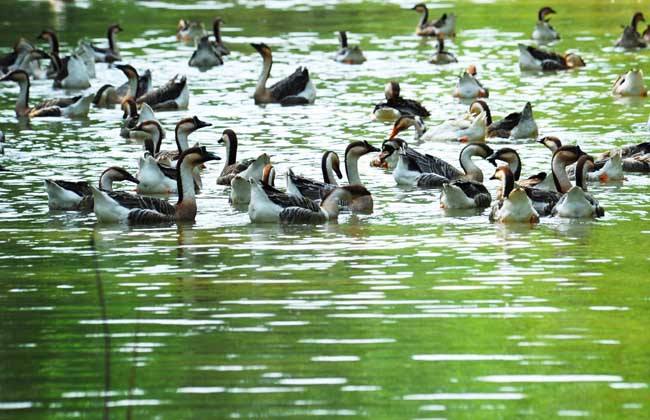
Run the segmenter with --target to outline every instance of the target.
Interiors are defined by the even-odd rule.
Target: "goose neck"
[[[28,104],[29,102],[29,94],[30,84],[29,79],[19,82],[19,87],[20,91],[16,103],[15,110],[17,115],[24,115],[28,112],[29,108]]]
[[[336,219],[339,214],[339,202],[343,200],[347,194],[346,190],[340,189],[336,189],[325,198],[321,204],[321,209],[326,215],[328,219]]]
[[[471,158],[474,156],[474,151],[472,147],[467,147],[461,152],[460,159],[460,164],[465,173],[467,178],[479,182],[483,182],[483,174],[481,169],[475,164]]]
[[[322,160],[321,169],[322,169],[323,179],[326,184],[338,185],[335,174],[333,168],[333,153],[328,153],[326,157]]]
[[[556,188],[559,192],[563,194],[569,191],[572,186],[566,171],[567,162],[557,155],[559,154],[557,152],[552,161],[552,172]]]
[[[267,92],[266,83],[270,76],[270,72],[272,67],[272,57],[264,55],[263,58],[263,66],[256,86],[255,97],[262,96]]]
[[[349,185],[362,185],[358,170],[358,161],[361,155],[352,151],[345,156],[345,164],[348,181]]]

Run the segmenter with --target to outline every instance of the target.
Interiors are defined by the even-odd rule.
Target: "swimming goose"
[[[453,54],[449,52],[444,50],[444,37],[439,35],[437,38],[437,48],[436,52],[429,61],[429,63],[434,64],[440,64],[440,65],[459,62]]]
[[[247,169],[239,173],[231,180],[230,203],[234,205],[247,204],[250,202],[251,196],[251,186],[249,182],[250,179],[258,180],[262,179],[265,166],[270,163],[270,156],[265,153],[263,153],[256,158],[248,167]]]
[[[644,82],[643,75],[643,71],[640,69],[632,69],[625,74],[618,77],[614,84],[612,91],[614,95],[623,96],[640,96],[642,97],[647,96],[647,89]]]
[[[106,193],[92,186],[94,201],[94,211],[99,222],[108,223],[153,224],[176,222],[194,222],[197,211],[193,175],[193,169],[200,166],[206,162],[220,159],[219,157],[209,152],[203,147],[194,147],[183,152],[178,161],[176,167],[178,174],[178,201],[175,205],[160,199],[135,195],[124,196],[116,200]]]
[[[479,183],[483,183],[483,174],[480,168],[472,161],[472,157],[478,156],[484,159],[494,153],[486,144],[469,144],[462,149],[459,155],[459,161],[464,173],[458,170],[451,165],[439,159],[428,159],[424,160],[408,154],[405,146],[400,150],[398,163],[393,173],[393,177],[398,185],[415,186],[421,188],[436,188],[457,179],[475,181]]]
[[[465,127],[454,120],[444,122],[428,130],[420,117],[407,116],[401,117],[396,121],[390,134],[389,139],[394,138],[399,132],[403,131],[412,126],[415,128],[415,140],[419,142],[432,141],[451,141],[467,143],[480,143],[485,141],[487,130],[487,113],[483,111],[471,121],[469,125]]]
[[[339,36],[340,48],[334,57],[334,60],[346,64],[361,64],[366,61],[366,59],[358,45],[353,46],[349,46],[348,43],[347,35],[345,31],[340,31]]]
[[[475,65],[470,65],[458,79],[453,95],[455,97],[467,99],[471,99],[485,97],[485,98],[489,97],[489,90],[483,87],[476,77],[477,72]]]
[[[251,158],[240,161],[242,162],[237,162],[238,138],[234,131],[230,129],[227,129],[223,131],[221,139],[218,142],[225,145],[227,158],[226,163],[221,173],[217,179],[217,185],[231,185],[231,182],[234,177],[247,169],[256,159]]]
[[[90,42],[84,40],[80,40],[76,49],[75,50],[75,55],[80,58],[83,62],[86,68],[86,70],[90,79],[94,79],[96,76],[96,70],[94,52],[91,46]]]
[[[488,127],[487,134],[488,137],[495,137],[517,139],[537,138],[538,134],[538,128],[532,113],[532,106],[530,102],[527,102],[521,113],[518,112],[509,114],[503,119],[492,124]]]
[[[627,49],[640,48],[645,48],[646,44],[640,34],[639,34],[637,29],[638,23],[642,21],[645,22],[644,15],[640,12],[636,12],[633,16],[632,20],[630,25],[624,27],[622,34],[616,42],[615,46],[620,47]]]
[[[545,18],[550,14],[554,14],[556,13],[552,8],[548,7],[542,7],[538,12],[538,20],[533,31],[532,36],[533,39],[540,42],[547,42],[560,39],[558,32],[549,24],[550,19]]]
[[[206,31],[202,22],[194,21],[189,21],[181,18],[177,26],[177,32],[176,36],[178,40],[187,43],[193,43],[197,39],[202,37],[206,35]]]
[[[189,100],[189,89],[187,85],[187,80],[184,75],[177,81],[178,75],[176,75],[165,84],[144,94],[135,100],[138,105],[146,103],[155,111],[176,110],[183,110],[188,108]]]
[[[449,37],[455,37],[455,28],[456,16],[451,12],[448,16],[445,12],[436,22],[428,22],[429,13],[426,5],[422,3],[419,3],[410,10],[414,10],[422,15],[416,27],[416,34],[422,36],[436,36],[441,35]]]
[[[45,59],[51,61],[51,57],[43,50],[34,49],[26,53],[20,55],[14,65],[10,66],[9,71],[18,69],[23,70],[34,80],[41,80],[47,78],[46,71],[41,68],[39,60]]]
[[[566,70],[585,66],[585,62],[579,55],[568,52],[563,55],[548,51],[546,51],[530,46],[519,44],[519,65],[521,70],[541,70],[545,71]]]
[[[60,210],[93,211],[93,197],[89,182],[83,181],[71,181],[44,179],[46,189],[48,196],[48,205],[51,210]],[[99,180],[99,189],[108,192],[113,192],[113,182],[128,181],[137,184],[139,181],[123,168],[117,167],[110,167],[101,173]]]
[[[491,195],[485,186],[479,182],[468,180],[455,180],[448,183],[443,183],[440,199],[440,207],[447,209],[459,209],[482,208],[489,207],[492,199]]]
[[[57,74],[54,78],[53,85],[54,88],[74,89],[85,89],[91,86],[89,76],[85,64],[82,59],[75,55],[68,56],[65,60],[61,60],[58,54],[49,54]]]
[[[148,104],[143,104],[139,112],[135,101],[131,96],[122,102],[123,117],[122,118],[122,125],[120,132],[121,137],[129,139],[140,140],[144,140],[144,138],[136,128],[140,124],[146,121],[153,121],[157,123],[161,134],[161,140],[166,135],[155,116],[153,111]]]
[[[295,175],[291,169],[287,170],[286,181],[286,187],[289,194],[302,197],[306,197],[312,200],[321,200],[325,193],[338,187],[337,176],[340,180],[343,176],[340,169],[340,163],[338,155],[332,151],[327,151],[323,153],[321,161],[321,168],[323,176],[323,182],[306,177]]]
[[[521,187],[536,187],[546,179],[548,175],[544,172],[541,172],[526,179],[520,179],[522,166],[520,157],[517,151],[511,148],[506,147],[498,150],[485,159],[496,167],[497,165],[496,161],[498,160],[506,162],[514,177],[514,179]]]
[[[498,167],[491,179],[497,179],[502,181],[503,198],[494,203],[489,217],[490,221],[502,223],[529,223],[531,224],[539,222],[539,215],[533,206],[526,192],[521,187],[515,188],[513,174],[507,166]]]
[[[223,21],[219,16],[213,20],[213,34],[215,38],[215,41],[213,41],[212,45],[218,53],[222,56],[229,55],[231,51],[223,44],[220,33],[220,26]]]
[[[48,57],[51,55],[59,56],[60,52],[60,46],[57,34],[52,30],[44,29],[37,37],[36,39],[46,41],[49,45],[49,49],[50,49]],[[52,60],[47,69],[47,78],[52,79],[56,77],[58,73],[58,71],[53,60]]]
[[[287,106],[313,104],[316,97],[316,91],[310,78],[307,68],[303,67],[297,68],[295,72],[289,76],[277,82],[270,87],[266,87],[267,80],[270,76],[271,69],[273,62],[271,49],[266,44],[262,43],[258,44],[252,43],[251,46],[263,57],[263,67],[256,86],[254,97],[255,104],[279,103],[283,106]]]
[[[132,66],[127,64],[125,65],[116,65],[115,67],[124,73],[128,80],[127,79],[126,91],[119,91],[112,85],[106,84],[101,87],[94,96],[93,104],[98,107],[112,107],[113,105],[120,104],[129,98],[136,97],[138,92],[139,78],[138,71]]]
[[[360,185],[354,185],[339,187],[329,192],[323,199],[319,205],[313,200],[280,192],[274,188],[264,184],[259,180],[251,178],[249,182],[251,190],[251,197],[248,209],[248,213],[252,222],[263,223],[306,224],[318,224],[337,220],[339,213],[339,202],[354,202],[357,198],[371,195],[366,188]]]
[[[595,218],[604,216],[604,210],[594,198],[587,191],[586,177],[589,171],[594,169],[594,162],[592,157],[588,155],[583,155],[578,160],[576,166],[576,185],[570,188],[568,192],[562,196],[554,208],[552,214],[553,216],[565,218]]]
[[[345,169],[349,185],[363,185],[358,172],[358,160],[365,155],[372,152],[378,152],[381,150],[369,144],[367,141],[353,141],[347,145],[344,156]]]
[[[152,137],[144,141],[148,152],[139,162],[140,166],[136,176],[140,182],[137,188],[138,193],[155,194],[167,194],[177,192],[176,176],[178,172],[174,171],[161,162],[168,164],[180,157],[185,150],[189,149],[188,136],[192,133],[202,128],[211,126],[211,124],[200,120],[197,116],[190,118],[185,118],[176,123],[175,136],[177,147],[177,152],[160,152],[160,144],[162,139],[160,133],[160,125],[154,121],[146,121],[135,129],[147,133]],[[202,187],[198,166],[193,172],[194,179],[197,190]]]
[[[376,105],[373,111],[374,118],[381,121],[394,121],[401,116],[412,115],[424,118],[430,116],[429,111],[416,100],[406,99],[400,96],[400,84],[396,81],[390,81],[385,86],[385,94],[386,102],[380,103]]]
[[[207,35],[200,38],[199,42],[188,63],[189,67],[197,67],[203,70],[216,66],[223,65],[223,60],[220,54],[216,50],[209,39],[209,35]]]
[[[20,90],[15,107],[15,113],[17,117],[27,117],[31,118],[36,117],[56,116],[79,117],[87,115],[94,95],[83,96],[81,95],[69,98],[50,99],[33,107],[28,107],[30,83],[29,77],[25,71],[21,70],[15,70],[0,78],[0,82],[5,81],[14,81],[19,85]]]
[[[109,26],[107,30],[108,48],[104,48],[98,47],[91,43],[90,46],[93,50],[95,59],[95,62],[105,62],[110,63],[122,60],[119,50],[118,46],[116,41],[117,33],[122,32],[122,28],[118,24],[114,24]]]
[[[35,49],[28,41],[23,38],[19,38],[14,45],[12,51],[0,57],[0,73],[7,73],[14,69],[17,63],[19,63],[24,57],[27,54]]]

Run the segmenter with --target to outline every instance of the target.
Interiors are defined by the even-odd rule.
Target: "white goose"
[[[394,138],[398,133],[414,126],[415,133],[414,137],[417,142],[434,142],[447,141],[467,143],[480,143],[485,142],[487,131],[487,115],[484,110],[471,121],[468,126],[464,126],[455,120],[448,120],[438,125],[428,129],[420,117],[408,116],[401,117],[396,121],[390,134],[389,139]]]
[[[502,181],[503,198],[494,203],[489,217],[491,222],[506,223],[525,223],[534,224],[539,222],[539,216],[525,191],[521,188],[515,188],[513,174],[507,166],[502,166],[497,169],[491,179],[498,179]]]
[[[594,169],[594,161],[592,157],[588,155],[583,155],[578,160],[576,167],[576,185],[572,187],[567,193],[563,195],[555,206],[552,213],[555,216],[565,218],[595,218],[604,216],[604,210],[599,204],[591,195],[587,193],[587,185],[586,181],[588,172]]]
[[[270,163],[270,156],[265,153],[263,153],[256,158],[248,167],[247,169],[241,172],[231,179],[230,200],[231,204],[236,205],[249,204],[251,197],[251,185],[249,182],[250,179],[257,180],[261,180],[263,176],[264,167]]]

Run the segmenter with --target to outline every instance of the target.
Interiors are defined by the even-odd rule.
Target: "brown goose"
[[[177,80],[178,76],[177,74],[164,85],[152,90],[137,98],[136,103],[139,104],[147,103],[153,110],[158,111],[187,109],[189,102],[189,91],[186,77],[184,76]]]
[[[636,12],[633,16],[632,20],[630,25],[624,27],[622,35],[620,36],[615,45],[615,46],[620,47],[627,49],[640,48],[645,48],[647,45],[644,40],[639,33],[637,29],[639,22],[645,22],[645,18],[641,12]]]
[[[271,49],[266,44],[262,43],[258,44],[252,43],[251,45],[263,57],[263,67],[255,89],[254,98],[255,104],[275,103],[279,103],[283,106],[287,106],[313,104],[316,97],[316,91],[310,79],[307,68],[301,67],[297,68],[295,72],[289,76],[277,82],[270,87],[265,87],[269,78],[273,62]]]
[[[428,9],[424,3],[418,3],[411,9],[421,14],[422,15],[416,29],[416,34],[422,36],[436,36],[440,35],[448,37],[455,37],[455,25],[456,17],[453,13],[449,14],[445,13],[437,20],[433,22],[428,22],[429,13]]]
[[[11,81],[15,82],[19,85],[20,90],[15,107],[15,113],[17,117],[29,117],[27,118],[54,116],[79,117],[87,115],[94,95],[89,95],[85,97],[81,95],[68,98],[51,99],[44,102],[40,103],[33,107],[29,107],[29,96],[30,82],[28,74],[23,70],[15,70],[0,78],[0,82],[7,81]]]
[[[294,174],[291,169],[288,170],[286,180],[288,193],[293,195],[306,197],[313,200],[320,200],[326,192],[336,188],[338,185],[336,178],[337,176],[340,180],[343,176],[340,169],[340,161],[338,155],[332,151],[327,151],[323,153],[321,161],[321,167],[323,178],[322,182]]]
[[[546,172],[541,172],[526,179],[520,179],[522,167],[521,159],[517,151],[511,148],[506,147],[498,150],[485,159],[496,167],[497,165],[496,161],[498,160],[506,162],[514,177],[514,179],[521,187],[535,187],[544,181],[547,176]]]
[[[114,24],[109,26],[107,30],[108,48],[104,48],[98,47],[93,44],[89,44],[94,53],[95,62],[105,62],[110,63],[122,60],[116,40],[117,33],[124,31],[119,24]]]
[[[98,221],[106,223],[152,224],[179,222],[194,222],[197,210],[193,176],[193,169],[209,161],[221,159],[219,157],[209,152],[203,147],[195,147],[187,150],[181,155],[176,166],[178,174],[178,201],[175,205],[164,200],[133,195],[123,195],[118,199],[92,186],[94,201],[94,211],[97,217]]]
[[[139,76],[137,70],[130,65],[126,64],[127,65],[116,65],[115,67],[124,73],[128,80],[125,89],[121,87],[117,89],[112,85],[108,84],[103,85],[97,92],[94,97],[93,102],[94,105],[100,107],[111,107],[114,105],[120,104],[129,98],[137,96],[139,85]]]
[[[387,101],[376,105],[373,111],[374,117],[379,120],[386,121],[393,121],[402,116],[412,115],[413,116],[426,117],[430,116],[429,111],[417,101],[403,98],[400,94],[400,84],[396,81],[390,81],[385,86],[384,94]]]
[[[223,131],[221,139],[219,141],[220,144],[224,144],[226,149],[227,161],[220,175],[217,179],[217,184],[220,185],[230,186],[232,179],[240,173],[246,170],[256,159],[250,158],[237,162],[238,138],[234,131],[230,129],[227,129]]]
[[[213,34],[216,40],[212,42],[212,45],[218,53],[222,56],[229,55],[231,51],[223,44],[222,39],[220,33],[220,25],[225,22],[219,17],[216,17],[213,22]]]

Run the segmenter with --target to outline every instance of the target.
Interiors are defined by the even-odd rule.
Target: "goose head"
[[[550,7],[546,6],[547,7],[542,7],[538,12],[538,20],[541,21],[547,21],[546,16],[550,14],[556,14],[556,11],[554,10]]]
[[[564,59],[567,66],[568,67],[570,68],[585,67],[586,65],[583,59],[578,55],[574,53],[568,53],[564,54]]]
[[[558,138],[554,136],[546,136],[537,141],[546,147],[553,153],[562,146],[561,140]]]
[[[141,123],[136,126],[132,131],[139,131],[145,133],[149,138],[154,139],[159,141],[165,138],[165,133],[158,121],[153,120],[149,120]],[[156,150],[157,152],[160,150]]]
[[[225,129],[222,134],[222,136],[218,141],[219,144],[223,144],[227,145],[236,144],[237,142],[237,137],[235,132],[231,129]]]
[[[137,79],[139,75],[138,74],[137,70],[132,66],[127,64],[121,65],[122,64],[114,66],[118,69],[122,71],[129,80],[133,79]]]
[[[506,147],[498,150],[486,158],[486,160],[493,164],[496,168],[497,164],[496,160],[499,160],[507,163],[513,174],[516,180],[520,178],[521,172],[521,162],[520,158],[518,154],[514,149]]]
[[[113,166],[106,169],[101,175],[99,179],[99,185],[100,189],[108,190],[112,190],[112,182],[117,181],[117,182],[126,181],[131,182],[135,184],[139,184],[139,180],[124,169],[120,167]]]
[[[424,131],[424,123],[421,117],[417,116],[409,115],[405,115],[397,119],[393,125],[392,131],[389,136],[389,140],[394,138],[401,132],[409,128],[410,127],[415,126],[417,131]]]
[[[580,187],[585,193],[587,190],[587,185],[588,173],[595,170],[595,165],[593,157],[586,154],[581,156],[577,161],[575,174],[576,178],[576,186]]]
[[[492,120],[491,111],[487,103],[483,100],[474,100],[470,105],[469,109],[469,113],[475,116],[479,115],[483,112],[485,112],[486,120],[486,125],[491,125],[493,121]]]
[[[633,16],[631,23],[631,25],[635,30],[639,22],[645,22],[645,19],[643,13],[639,12],[636,12]]]
[[[399,151],[403,148],[407,148],[408,146],[407,142],[402,139],[398,138],[394,138],[386,140],[382,143],[382,149],[376,160],[379,161],[373,166],[383,166],[394,167],[398,158]]]
[[[189,118],[185,118],[179,121],[176,126],[176,133],[178,134],[182,133],[183,134],[188,135],[202,128],[211,126],[212,124],[201,120],[196,116]]]
[[[338,178],[340,179],[344,178],[340,168],[340,159],[337,153],[331,151],[327,151],[322,155],[321,167],[325,167],[329,165]]]
[[[381,152],[378,148],[373,146],[364,140],[365,141],[356,141],[352,142],[347,146],[345,151],[346,161],[348,156],[352,156],[359,157],[372,152]]]
[[[426,5],[422,3],[419,3],[417,4],[410,9],[413,10],[419,13],[423,13],[428,12],[427,6]]]
[[[44,29],[37,37],[37,39],[45,41],[50,42],[53,40],[57,39],[56,33],[53,31],[48,29]]]
[[[196,167],[201,165],[209,161],[216,161],[221,159],[220,157],[208,151],[207,151],[206,147],[192,147],[181,153],[178,160],[177,167],[179,170],[183,163],[187,163],[192,167]]]
[[[119,24],[113,24],[108,27],[108,33],[118,33],[123,31],[123,30]]]
[[[250,44],[263,58],[268,59],[272,58],[272,52],[270,47],[264,43],[252,43]]]
[[[23,70],[17,69],[19,70],[14,70],[5,75],[1,78],[0,77],[0,82],[7,81],[11,81],[15,82],[19,84],[25,83],[29,83],[29,77],[27,73]]]

